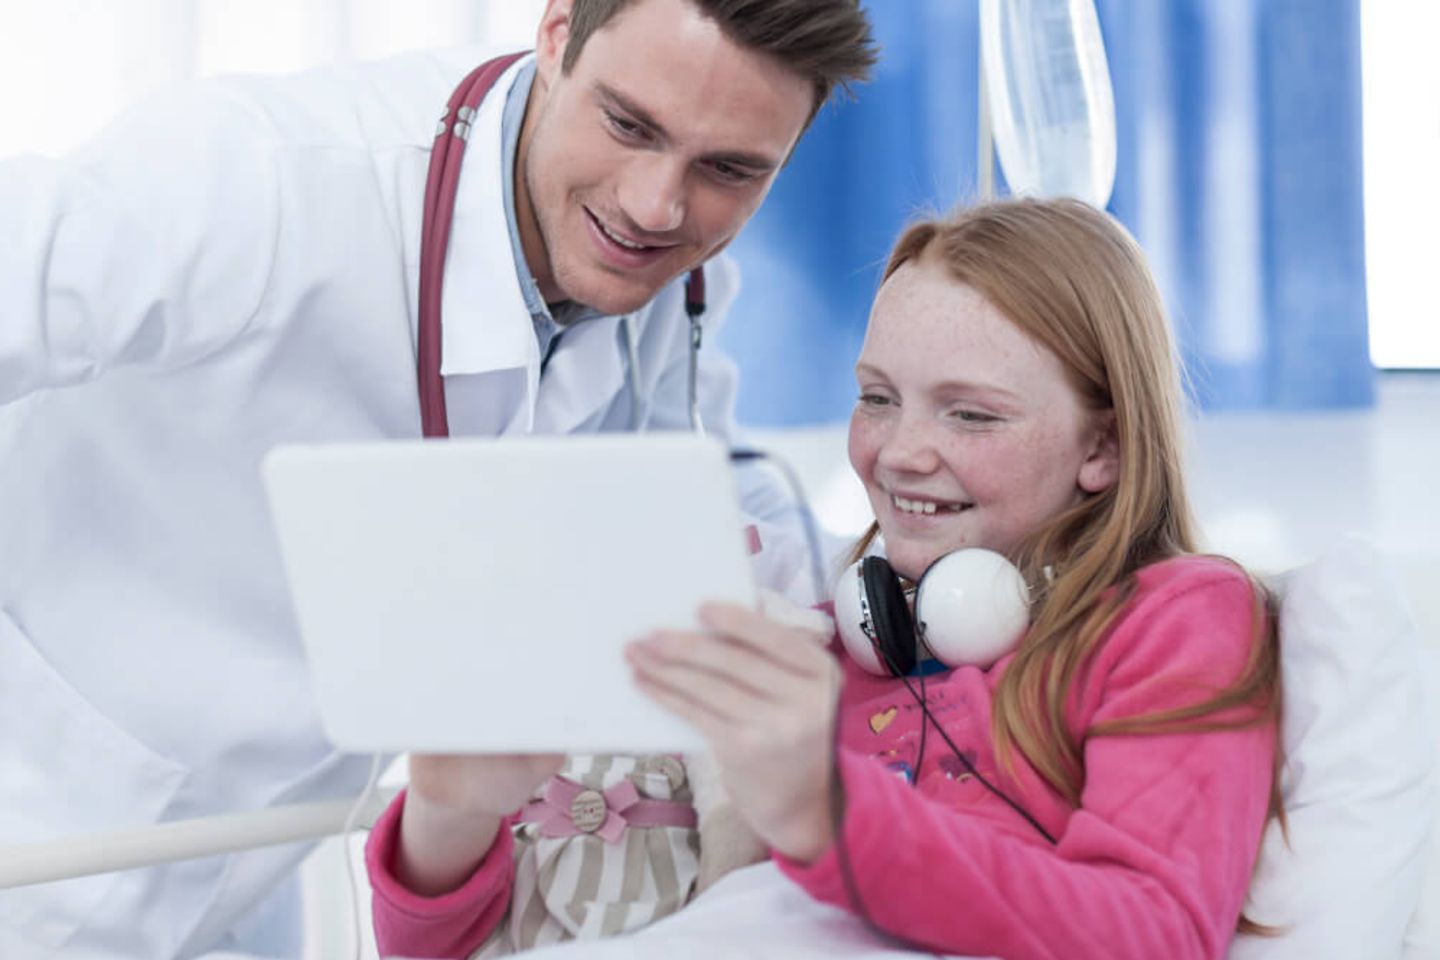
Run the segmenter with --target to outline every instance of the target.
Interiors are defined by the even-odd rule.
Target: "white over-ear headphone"
[[[1029,590],[1020,571],[1001,554],[981,548],[965,548],[940,557],[928,567],[914,588],[914,616],[899,578],[884,557],[866,556],[841,575],[835,595],[835,614],[840,638],[848,653],[868,672],[878,675],[908,676],[922,660],[932,657],[951,667],[964,665],[989,666],[1017,646],[1029,623]]]

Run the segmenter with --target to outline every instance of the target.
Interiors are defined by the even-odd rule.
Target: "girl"
[[[764,615],[724,605],[702,610],[705,633],[663,632],[633,644],[629,656],[639,688],[706,734],[735,807],[787,875],[815,898],[858,912],[874,925],[930,951],[1026,958],[1223,958],[1237,927],[1266,819],[1277,814],[1278,649],[1265,593],[1233,562],[1199,555],[1181,473],[1180,381],[1159,296],[1134,240],[1107,215],[1074,201],[1009,200],[910,227],[891,255],[856,370],[860,396],[850,424],[850,458],[877,518],[857,554],[880,546],[897,575],[915,582],[934,561],[959,548],[984,547],[1010,558],[1030,585],[1030,624],[1017,648],[989,666],[960,665],[916,679],[868,674],[835,643],[828,650]],[[455,895],[450,905],[482,937],[504,911],[508,867],[498,842]],[[483,810],[514,810],[555,761],[532,766],[503,790],[487,777]],[[395,903],[377,903],[377,927],[399,930]]]

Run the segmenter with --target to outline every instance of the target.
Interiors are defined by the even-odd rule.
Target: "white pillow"
[[[1433,829],[1420,897],[1420,904],[1406,934],[1403,960],[1434,960],[1440,956],[1440,823]],[[1431,645],[1423,648],[1426,704],[1429,708],[1429,728],[1437,758],[1440,764],[1440,647]]]
[[[1288,848],[1275,823],[1268,828],[1246,912],[1251,919],[1286,929],[1282,937],[1237,936],[1229,960],[1310,960],[1316,958],[1399,960],[1407,928],[1416,909],[1440,787],[1434,738],[1424,705],[1420,636],[1390,564],[1373,546],[1357,538],[1346,538],[1319,560],[1287,573],[1275,584],[1281,596],[1280,630],[1284,691],[1282,738],[1287,757],[1281,781],[1291,834]]]

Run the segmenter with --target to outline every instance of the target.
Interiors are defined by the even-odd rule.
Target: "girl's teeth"
[[[932,515],[938,512],[947,513],[959,512],[964,505],[946,505],[942,506],[934,502],[916,500],[912,500],[892,495],[892,503],[903,512],[920,515]]]

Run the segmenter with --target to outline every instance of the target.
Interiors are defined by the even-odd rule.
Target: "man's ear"
[[[1119,465],[1119,450],[1117,424],[1113,409],[1107,409],[1096,413],[1090,450],[1081,465],[1077,480],[1078,486],[1087,493],[1099,493],[1113,486],[1118,481]]]
[[[537,73],[548,86],[559,73],[562,65],[570,34],[570,19],[572,0],[548,0],[537,29],[536,43]]]

